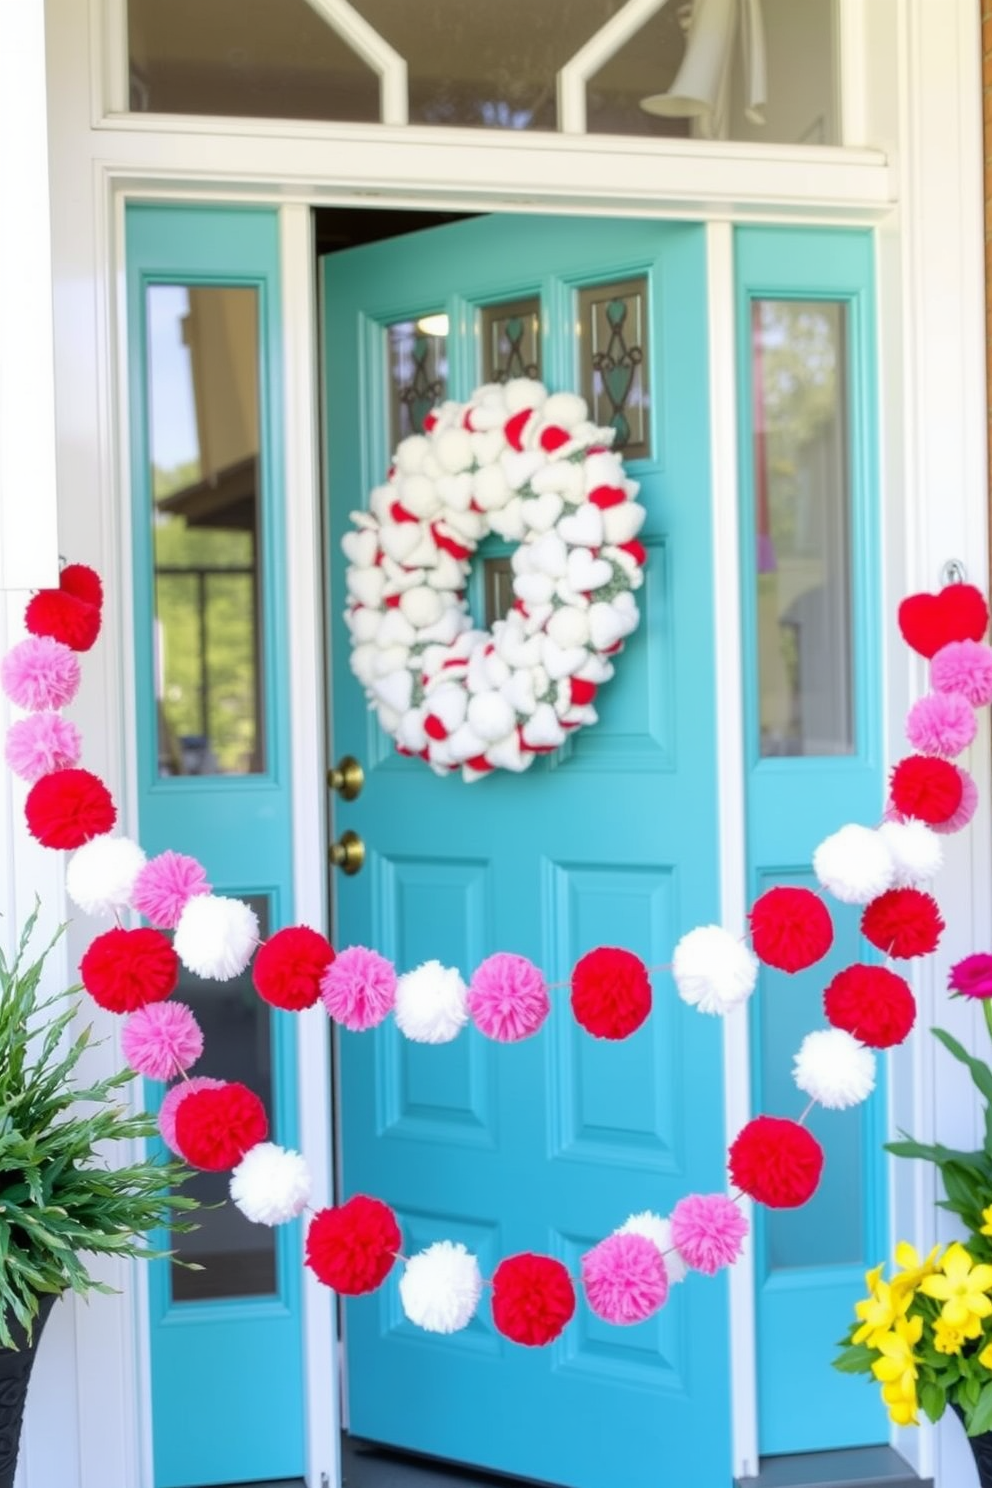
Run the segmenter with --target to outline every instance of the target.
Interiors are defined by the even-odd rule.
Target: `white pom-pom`
[[[849,823],[821,842],[814,852],[813,868],[822,886],[841,902],[852,904],[866,904],[892,887],[895,874],[893,859],[885,840],[876,830]]]
[[[672,1241],[670,1220],[650,1211],[645,1211],[629,1217],[627,1221],[614,1232],[618,1234],[637,1234],[651,1240],[662,1254],[669,1283],[674,1284],[684,1281],[688,1269],[684,1260]]]
[[[66,891],[75,904],[86,914],[94,916],[108,915],[129,905],[135,880],[146,862],[146,857],[139,845],[129,838],[105,835],[93,839],[76,850],[68,864],[66,872]]]
[[[227,981],[241,974],[247,967],[260,938],[258,920],[253,910],[243,901],[211,894],[194,896],[183,909],[175,933],[174,948],[184,966],[198,976],[212,980]]]
[[[863,1102],[875,1087],[875,1054],[844,1030],[833,1028],[814,1032],[806,1036],[795,1058],[794,1076],[797,1087],[827,1109],[844,1109]]]
[[[749,948],[722,927],[711,925],[692,930],[682,937],[675,947],[672,970],[677,989],[684,1001],[705,1013],[722,1014],[749,997],[756,984],[759,968],[757,957]]]
[[[440,434],[435,441],[435,453],[438,461],[444,470],[450,473],[457,473],[469,469],[473,459],[473,448],[469,433],[463,429],[451,429]]]
[[[878,829],[891,855],[895,870],[894,887],[914,887],[933,881],[943,865],[943,851],[939,835],[921,821],[911,819],[903,822],[895,821],[884,822]]]
[[[230,1194],[233,1202],[250,1221],[271,1226],[286,1222],[300,1214],[308,1202],[311,1190],[311,1175],[305,1159],[297,1152],[266,1141],[252,1147],[233,1171],[230,1183]]]
[[[449,1334],[465,1328],[476,1312],[481,1295],[483,1283],[477,1259],[460,1243],[444,1240],[435,1243],[408,1260],[399,1284],[400,1296],[405,1315],[411,1322],[430,1332]]]
[[[413,1041],[432,1044],[449,1042],[455,1038],[468,1019],[467,1002],[467,987],[456,969],[444,967],[438,960],[431,960],[399,978],[396,989],[395,1018],[401,1032]]]

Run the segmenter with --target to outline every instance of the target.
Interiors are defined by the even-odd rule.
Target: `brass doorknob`
[[[356,874],[362,869],[365,858],[365,844],[359,835],[351,830],[344,832],[339,840],[329,847],[329,857],[332,864],[340,868],[348,876]]]
[[[328,786],[339,793],[343,800],[352,801],[358,797],[364,785],[364,773],[360,761],[349,755],[345,755],[336,766],[328,771]]]

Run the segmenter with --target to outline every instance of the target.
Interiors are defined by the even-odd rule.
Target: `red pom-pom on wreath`
[[[576,1021],[594,1037],[615,1040],[626,1038],[642,1025],[651,1010],[652,997],[649,975],[643,962],[627,949],[600,947],[589,952],[576,963],[571,976],[571,1004]]]
[[[255,987],[262,999],[278,1008],[289,1011],[299,1011],[315,1005],[320,991],[320,978],[335,958],[334,950],[323,935],[307,926],[285,927],[277,932],[260,947],[253,965],[252,974]]]
[[[498,1265],[492,1279],[492,1309],[494,1324],[500,1333],[515,1343],[537,1347],[544,1346],[558,1337],[574,1313],[576,1304],[575,1289],[566,1267],[558,1259],[532,1253],[523,1253],[503,1259]]]
[[[77,563],[68,565],[60,572],[59,583],[60,590],[79,600],[92,605],[99,610],[103,603],[103,587],[99,576],[95,570],[85,564]]]
[[[79,974],[85,988],[99,1006],[113,1013],[129,1013],[148,1004],[166,1000],[176,987],[179,973],[179,959],[169,940],[158,930],[143,927],[133,929],[115,928],[96,937],[82,957]]]
[[[44,847],[72,850],[109,831],[116,820],[117,812],[107,787],[92,772],[79,768],[69,768],[44,775],[36,781],[29,792],[25,804],[25,814],[29,831]]]
[[[31,635],[52,637],[78,652],[88,651],[97,639],[101,626],[101,613],[100,609],[60,589],[45,589],[32,596],[25,610],[25,624]]]
[[[963,787],[960,771],[950,761],[937,757],[914,754],[896,763],[891,775],[891,801],[897,812],[904,816],[914,817],[930,825],[938,825],[950,820],[961,804]]]
[[[753,951],[765,964],[789,973],[794,973],[814,965],[829,951],[833,941],[833,926],[829,911],[820,898],[806,887],[782,887],[771,888],[756,900],[749,913]]]
[[[753,1119],[741,1131],[730,1148],[729,1169],[733,1184],[756,1201],[772,1208],[794,1208],[806,1203],[816,1191],[823,1165],[824,1155],[819,1143],[805,1127],[794,1121],[761,1115]]]
[[[355,1195],[342,1205],[321,1210],[313,1218],[308,1229],[306,1241],[306,1263],[321,1282],[340,1294],[354,1296],[373,1291],[386,1279],[401,1248],[401,1234],[394,1212],[382,1201],[363,1195]]]
[[[833,1026],[844,1030],[868,1046],[881,1049],[899,1044],[907,1037],[915,1022],[916,1004],[912,991],[904,978],[884,967],[857,963],[839,972],[825,989],[823,1001],[826,1017]]]
[[[989,614],[985,598],[976,587],[966,584],[949,584],[937,594],[921,593],[904,598],[898,609],[898,624],[903,637],[912,648],[924,657],[931,658],[946,645],[954,641],[982,639],[988,626]]]
[[[861,923],[862,932],[869,942],[885,954],[896,959],[906,959],[928,955],[935,950],[945,925],[936,902],[932,896],[914,888],[901,888],[888,891],[870,902],[863,912]]]
[[[183,1098],[176,1111],[176,1144],[183,1159],[191,1165],[209,1171],[227,1171],[238,1165],[248,1150],[266,1139],[269,1124],[260,1097],[236,1080],[213,1088],[203,1088],[191,1091]]]

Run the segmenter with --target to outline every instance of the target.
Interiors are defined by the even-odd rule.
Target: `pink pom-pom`
[[[78,689],[81,675],[78,658],[68,646],[47,636],[29,636],[7,652],[0,663],[0,683],[10,700],[27,711],[62,708],[72,701]]]
[[[158,1113],[158,1125],[163,1140],[173,1153],[181,1155],[176,1136],[176,1117],[179,1106],[185,1097],[195,1091],[220,1087],[225,1084],[223,1080],[205,1076],[199,1076],[179,1081],[166,1092]]]
[[[653,1241],[642,1235],[629,1233],[611,1235],[583,1255],[581,1262],[582,1282],[590,1309],[608,1323],[631,1324],[642,1321],[658,1310],[667,1300],[669,1285],[667,1271],[660,1251]]]
[[[935,692],[922,697],[913,705],[907,719],[906,732],[911,745],[921,753],[940,756],[946,759],[952,758],[967,748],[974,739],[977,728],[974,712],[967,698],[955,692]]]
[[[7,733],[5,755],[8,766],[19,777],[32,783],[44,775],[63,768],[73,767],[78,763],[81,752],[81,736],[75,725],[59,713],[42,710],[12,724]]]
[[[532,1035],[542,1026],[550,1011],[550,1003],[544,978],[538,968],[525,957],[512,953],[498,952],[479,964],[471,980],[467,1001],[468,1012],[483,1035],[498,1041],[517,1041]]]
[[[343,949],[323,974],[320,981],[320,997],[327,1012],[333,1019],[352,1031],[361,1032],[380,1024],[395,1005],[397,980],[396,971],[390,962],[376,952],[360,946]]]
[[[672,1242],[689,1267],[712,1276],[723,1267],[733,1264],[741,1254],[742,1242],[748,1231],[748,1223],[737,1205],[724,1194],[690,1195],[678,1201],[671,1215],[671,1230]]]
[[[204,868],[192,857],[168,850],[147,861],[135,880],[131,901],[131,906],[157,928],[175,929],[186,905],[192,897],[212,892]]]
[[[986,706],[992,701],[992,646],[984,642],[972,640],[952,641],[936,653],[931,662],[931,684],[938,692],[962,694],[974,708]]]
[[[977,785],[967,770],[956,765],[962,784],[962,794],[960,803],[953,815],[944,822],[932,824],[932,830],[941,834],[949,834],[963,830],[971,821],[977,809],[979,798]]]
[[[147,1078],[166,1082],[185,1072],[202,1054],[204,1043],[203,1034],[192,1011],[183,1003],[166,1001],[151,1003],[131,1013],[125,1020],[122,1030],[122,1047],[128,1065]]]

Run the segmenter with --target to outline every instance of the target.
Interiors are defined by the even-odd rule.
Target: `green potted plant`
[[[39,918],[37,905],[24,927],[12,961],[0,951],[0,1488],[12,1488],[24,1402],[34,1349],[54,1300],[63,1293],[111,1290],[91,1274],[91,1258],[101,1255],[148,1258],[162,1254],[148,1245],[148,1232],[160,1227],[189,1228],[180,1216],[196,1204],[176,1191],[189,1173],[182,1164],[145,1157],[116,1166],[113,1143],[141,1141],[157,1134],[154,1117],[129,1110],[125,1089],[136,1074],[128,1068],[89,1083],[78,1078],[79,1066],[92,1042],[90,1027],[77,1028],[77,986],[48,996],[41,989],[45,961],[63,929],[33,958],[29,946]]]

